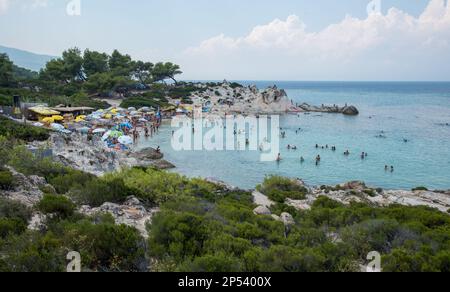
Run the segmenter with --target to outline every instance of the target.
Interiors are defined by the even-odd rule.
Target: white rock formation
[[[85,215],[90,216],[100,213],[109,213],[114,217],[116,224],[122,224],[136,228],[141,234],[144,238],[148,238],[148,233],[146,229],[146,225],[151,223],[152,218],[159,210],[158,208],[152,209],[146,209],[143,205],[136,197],[131,197],[122,205],[110,203],[105,203],[100,207],[96,208],[92,208],[89,206],[82,206],[79,210],[79,212]]]

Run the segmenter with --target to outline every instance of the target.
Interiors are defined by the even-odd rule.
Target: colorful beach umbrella
[[[56,115],[52,116],[52,119],[55,121],[63,121],[64,119],[64,117],[59,115]]]
[[[43,121],[41,122],[45,123],[50,124],[54,123],[54,119],[50,117],[47,117],[41,120]]]
[[[133,144],[133,139],[129,136],[122,136],[118,138],[118,142],[124,145],[128,145]]]
[[[122,132],[118,131],[112,131],[109,133],[109,137],[114,138],[118,138],[123,136],[124,134]]]
[[[100,128],[93,130],[93,133],[96,134],[103,133],[107,132],[107,130],[102,128]]]

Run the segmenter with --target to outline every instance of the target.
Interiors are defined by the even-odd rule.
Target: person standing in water
[[[275,161],[280,162],[281,162],[282,159],[281,154],[282,153],[278,153],[277,160]]]

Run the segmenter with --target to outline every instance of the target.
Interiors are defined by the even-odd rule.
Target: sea
[[[450,82],[297,82],[275,81],[236,81],[244,85],[255,84],[261,89],[274,85],[286,90],[288,96],[295,103],[308,103],[314,105],[355,105],[361,113],[357,116],[346,116],[339,114],[313,113],[309,114],[287,114],[280,117],[280,126],[286,133],[286,138],[280,140],[280,150],[283,160],[279,162],[261,162],[259,151],[175,151],[172,145],[172,129],[169,124],[165,124],[158,135],[148,140],[142,139],[137,147],[142,148],[160,146],[167,160],[178,166],[174,171],[190,177],[213,178],[241,188],[251,189],[262,182],[266,176],[275,175],[303,179],[308,185],[334,185],[354,180],[363,181],[369,186],[390,189],[409,189],[421,186],[431,189],[450,190]],[[296,145],[298,150],[288,150],[287,145]],[[317,166],[315,158],[321,155],[321,161]],[[361,152],[367,153],[366,159],[361,159]],[[350,156],[343,155],[346,150],[350,150]],[[331,151],[331,146],[336,146],[337,151]],[[302,164],[300,157],[305,158]],[[329,148],[322,149],[327,144]]]

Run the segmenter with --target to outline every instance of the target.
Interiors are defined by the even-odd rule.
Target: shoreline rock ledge
[[[328,106],[322,105],[321,107],[315,106],[310,105],[306,103],[303,103],[298,107],[302,110],[306,112],[310,112],[331,113],[336,113],[343,114],[349,116],[355,116],[359,115],[359,111],[356,107],[351,105],[349,106],[347,105],[343,107],[340,107],[336,105],[332,106]]]

